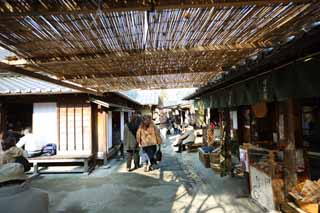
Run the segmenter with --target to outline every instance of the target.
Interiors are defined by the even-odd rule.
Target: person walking
[[[124,148],[127,152],[127,169],[128,171],[132,171],[135,169],[139,168],[139,163],[140,165],[139,158],[139,147],[136,138],[137,132],[141,122],[141,118],[137,115],[139,114],[134,113],[131,117],[129,122],[125,125],[124,130]],[[132,159],[134,160],[134,169],[131,169]]]
[[[150,171],[155,168],[156,162],[155,158],[155,154],[157,150],[157,145],[160,145],[162,142],[159,130],[153,123],[151,119],[151,116],[144,116],[141,124],[137,132],[137,141],[140,147],[142,147],[142,151],[146,153],[149,157],[150,163],[146,162],[145,163],[144,170],[145,172]]]
[[[160,113],[159,122],[160,120],[160,132],[162,140],[163,141],[165,142],[166,141],[168,126],[169,128],[169,123],[168,119],[166,115],[162,110]]]

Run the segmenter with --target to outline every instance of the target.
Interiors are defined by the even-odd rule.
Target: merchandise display
[[[308,179],[296,185],[289,193],[298,207],[302,209],[304,212],[309,213],[318,213],[319,211],[320,197],[320,179],[317,181],[312,181]]]

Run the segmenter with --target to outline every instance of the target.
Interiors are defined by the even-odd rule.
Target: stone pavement
[[[43,175],[33,181],[31,185],[48,191],[50,198],[50,212],[71,212],[75,213],[90,212],[116,212],[123,213],[128,212],[132,213],[139,212],[202,212],[225,213],[238,213],[263,212],[259,208],[248,199],[244,179],[227,177],[223,178],[208,169],[204,168],[198,159],[197,153],[174,153],[171,148],[170,143],[175,138],[171,137],[167,144],[163,146],[163,160],[159,169],[151,172],[145,173],[142,168],[132,172],[126,172],[125,161],[110,161],[110,168],[106,167],[97,168],[90,176],[79,174],[65,174]]]

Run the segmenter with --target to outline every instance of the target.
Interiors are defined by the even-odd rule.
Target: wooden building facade
[[[57,154],[55,158],[73,156],[92,156],[105,161],[112,150],[117,148],[123,138],[124,125],[128,120],[131,113],[139,107],[139,104],[131,99],[119,93],[107,93],[102,96],[95,96],[64,87],[55,85],[50,83],[32,79],[28,77],[2,75],[0,78],[1,83],[10,82],[11,88],[5,89],[5,84],[1,84],[0,105],[1,114],[0,119],[0,125],[2,131],[12,130],[18,134],[22,133],[23,129],[30,127],[36,140],[40,140],[42,145],[53,143],[57,145]]]

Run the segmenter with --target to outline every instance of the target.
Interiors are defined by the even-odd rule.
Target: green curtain
[[[290,65],[282,69],[254,79],[239,83],[227,88],[221,89],[213,92],[201,98],[205,103],[205,107],[218,108],[225,108],[246,105],[251,105],[263,101],[271,102],[276,101],[280,101],[290,98],[288,97],[299,98],[306,98],[320,96],[320,63],[314,60]]]

